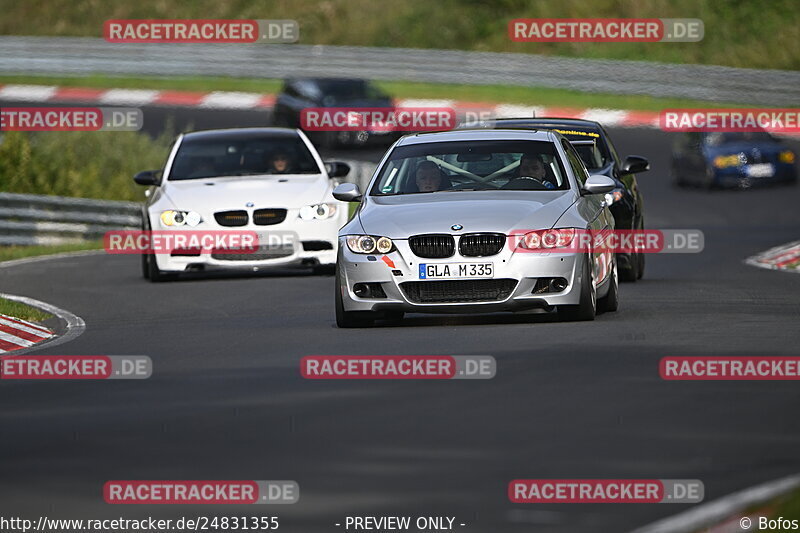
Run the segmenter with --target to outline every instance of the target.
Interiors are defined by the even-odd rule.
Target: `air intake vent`
[[[420,235],[409,237],[409,245],[413,253],[417,256],[423,258],[446,258],[454,255],[455,247],[454,239],[451,235],[445,234],[432,234],[428,235]]]
[[[286,217],[287,211],[286,209],[259,209],[253,212],[253,221],[255,225],[271,225],[278,224],[284,221]]]
[[[248,216],[246,211],[242,210],[238,210],[234,211],[230,211],[218,212],[214,214],[214,218],[219,225],[229,227],[245,226],[248,221]]]
[[[506,241],[506,237],[502,234],[484,233],[486,234],[467,234],[461,237],[459,241],[459,251],[462,256],[471,257],[484,257],[498,254],[504,248]]]
[[[477,302],[494,302],[506,300],[517,285],[517,281],[512,279],[493,279],[491,280],[457,280],[435,281],[423,281],[402,283],[399,285],[410,302],[417,303],[454,303]]]

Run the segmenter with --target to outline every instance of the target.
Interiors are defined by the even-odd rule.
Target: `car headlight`
[[[719,168],[725,168],[733,166],[737,166],[743,162],[738,154],[732,154],[734,155],[719,156],[715,157],[713,161],[714,167]]]
[[[322,203],[318,204],[315,204],[302,207],[299,212],[299,217],[304,220],[322,220],[330,218],[336,214],[337,210],[336,204],[328,203]]]
[[[393,250],[394,246],[392,240],[386,237],[381,237],[366,235],[350,235],[346,237],[347,246],[354,253],[366,254],[377,253],[386,254]]]
[[[576,228],[559,228],[561,229],[540,230],[527,233],[519,240],[518,247],[525,249],[536,250],[560,248],[564,248],[570,246],[574,241],[576,234]]]
[[[791,164],[795,162],[795,153],[790,150],[785,150],[787,151],[783,151],[779,154],[779,158],[780,162],[784,163]]]
[[[607,206],[609,206],[622,199],[624,195],[624,191],[620,188],[616,188],[610,192],[605,194],[604,198]]]
[[[202,221],[202,217],[197,213],[193,211],[167,210],[161,213],[160,219],[163,226],[182,226],[187,225],[192,227],[196,226]]]

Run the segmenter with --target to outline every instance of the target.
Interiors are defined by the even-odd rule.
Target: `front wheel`
[[[148,272],[148,279],[152,282],[161,282],[173,280],[177,278],[177,274],[171,273],[166,273],[158,268],[155,255],[153,254],[147,254]]]
[[[640,255],[636,250],[628,254],[628,259],[626,267],[619,273],[619,278],[625,282],[634,282],[638,279],[639,265],[639,261]]]
[[[644,274],[645,268],[645,254],[640,252],[640,253],[636,254],[638,255],[637,265],[638,263],[638,270],[637,277],[638,279],[642,279]]]
[[[598,301],[598,310],[602,312],[612,312],[617,311],[619,304],[618,280],[616,260],[611,268],[613,268],[613,272],[610,281],[609,280],[610,286],[607,295]]]
[[[558,316],[560,320],[569,321],[589,321],[594,320],[597,308],[596,289],[593,282],[592,269],[589,263],[592,261],[591,254],[587,255],[582,268],[579,305],[562,305],[557,307]]]

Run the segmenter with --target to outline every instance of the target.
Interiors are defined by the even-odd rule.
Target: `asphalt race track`
[[[337,330],[333,317],[333,278],[294,272],[191,279],[154,285],[140,278],[139,257],[99,255],[50,260],[0,270],[0,291],[45,300],[84,318],[88,328],[80,338],[37,355],[150,355],[155,371],[149,380],[2,382],[0,420],[0,509],[22,517],[83,518],[201,515],[278,515],[283,530],[311,533],[345,530],[334,525],[349,515],[447,515],[468,525],[458,530],[480,532],[623,532],[688,508],[678,504],[578,505],[519,505],[508,502],[506,485],[514,478],[616,478],[701,479],[706,485],[706,502],[747,486],[799,472],[800,429],[795,411],[800,395],[795,382],[670,382],[659,379],[658,360],[665,355],[798,355],[800,336],[800,276],[745,266],[747,256],[798,238],[800,186],[736,192],[674,189],[668,177],[670,136],[652,129],[612,130],[619,152],[650,157],[653,171],[640,176],[649,228],[702,229],[706,248],[701,254],[648,255],[645,279],[621,286],[621,309],[589,323],[559,323],[544,315],[410,316],[401,325],[359,330]],[[103,503],[102,486],[109,479],[292,479],[301,485],[299,504],[273,507],[113,506]],[[300,357],[325,354],[494,355],[499,366],[494,380],[418,381],[308,381],[299,376]],[[191,121],[196,128],[259,124],[263,112],[181,111],[175,122]],[[148,132],[157,131],[168,110],[145,108]],[[348,158],[380,156],[376,150],[346,153]]]

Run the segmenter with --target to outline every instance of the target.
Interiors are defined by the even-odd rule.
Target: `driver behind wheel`
[[[423,161],[417,166],[415,176],[415,182],[419,192],[433,192],[447,188],[448,186],[447,180],[438,165],[431,161]]]
[[[527,153],[522,155],[518,168],[518,173],[516,179],[532,179],[537,181],[549,189],[554,189],[558,186],[547,173],[547,165],[541,155],[537,154],[531,154]]]

